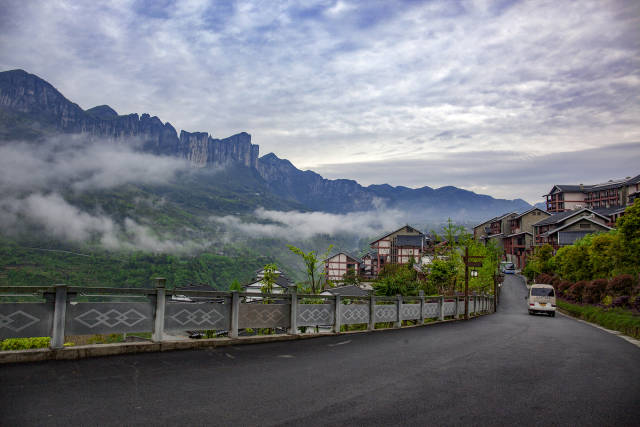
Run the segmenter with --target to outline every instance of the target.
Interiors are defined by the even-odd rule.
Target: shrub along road
[[[508,276],[503,287],[502,303],[498,313],[466,322],[446,323],[425,327],[288,342],[68,361],[56,361],[19,365],[8,365],[0,367],[0,425],[87,424],[111,424],[324,425],[328,424],[415,425],[470,424],[479,425],[547,424],[562,425],[638,425],[636,409],[640,392],[640,349],[615,336],[563,316],[528,316],[524,298],[527,289],[518,277]]]

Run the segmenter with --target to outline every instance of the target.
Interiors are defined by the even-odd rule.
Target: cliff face
[[[245,132],[221,140],[212,138],[206,133],[194,133],[182,132],[179,139],[175,128],[169,123],[163,123],[158,117],[145,114],[118,115],[111,107],[104,105],[95,107],[85,111],[76,104],[68,100],[50,84],[36,76],[21,70],[15,70],[0,73],[0,108],[15,114],[21,114],[36,123],[37,127],[52,127],[62,132],[86,134],[90,136],[116,140],[126,138],[133,138],[141,141],[143,150],[156,154],[169,155],[176,155],[190,160],[195,167],[203,167],[208,164],[237,163],[250,167],[257,167],[259,146],[251,144],[251,136]]]
[[[338,213],[369,210],[374,206],[376,200],[382,200],[395,209],[416,213],[416,218],[451,218],[476,219],[494,216],[504,212],[528,209],[529,205],[521,200],[500,200],[453,187],[412,189],[405,187],[393,187],[387,184],[364,187],[352,180],[341,179],[329,180],[312,171],[301,171],[285,159],[281,159],[271,153],[259,158],[259,146],[251,143],[251,136],[244,132],[222,139],[214,139],[207,133],[181,131],[180,137],[171,123],[163,123],[158,117],[145,114],[120,115],[106,104],[85,111],[76,104],[68,100],[50,84],[36,76],[21,70],[0,72],[0,142],[22,139],[39,139],[53,132],[82,133],[89,136],[111,140],[131,138],[139,141],[144,151],[188,159],[194,167],[203,168],[213,164],[232,164],[239,167],[228,168],[234,172],[236,182],[247,176],[260,180],[261,189],[265,187],[276,195],[312,210]]]

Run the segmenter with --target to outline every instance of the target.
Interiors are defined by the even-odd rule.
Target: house
[[[530,255],[533,247],[533,234],[534,230],[533,226],[544,218],[548,217],[552,215],[538,208],[534,207],[518,215],[509,217],[509,224],[510,234],[505,235],[502,239],[504,249],[507,260],[513,262],[517,268],[521,268],[525,266],[527,256]]]
[[[579,210],[561,212],[550,216],[533,225],[534,231],[533,236],[534,242],[534,246],[541,246],[548,243],[556,249],[560,247],[572,244],[577,240],[588,234],[599,232],[605,232],[612,229],[607,225],[610,221],[608,216],[599,213],[590,209],[584,208]]]
[[[640,192],[640,175],[618,180],[610,180],[604,183],[589,185],[580,184],[578,185],[554,185],[548,194],[544,195],[546,202],[547,211],[551,213],[556,213],[585,208],[596,210],[602,208],[622,208],[630,205]]]
[[[370,251],[361,257],[362,263],[360,266],[360,275],[364,277],[373,277],[377,264],[377,252],[373,251]]]
[[[273,285],[272,290],[272,294],[279,294],[288,293],[291,289],[295,289],[297,285],[286,276],[283,272],[276,270],[277,277]],[[264,285],[263,279],[264,277],[264,269],[256,271],[256,276],[250,283],[242,285],[243,291],[249,293],[253,293],[260,294]]]
[[[503,248],[503,238],[511,234],[511,219],[517,217],[519,213],[511,212],[493,218],[474,227],[474,238],[486,244],[487,242],[492,241],[498,248]]]
[[[424,251],[430,246],[431,240],[428,236],[416,229],[406,224],[405,226],[385,235],[370,243],[370,247],[375,253],[375,260],[372,259],[372,274],[377,275],[384,265],[391,264],[408,264],[412,258],[416,261],[420,260]]]
[[[361,259],[345,252],[339,252],[324,260],[325,266],[325,272],[327,280],[334,282],[342,282],[345,276],[348,272],[352,272],[356,275],[360,275],[360,266],[364,263]]]
[[[342,297],[364,297],[368,296],[372,293],[355,285],[346,285],[327,289],[320,294],[329,296],[332,295],[339,295]]]

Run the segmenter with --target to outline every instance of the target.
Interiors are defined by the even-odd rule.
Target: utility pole
[[[469,320],[469,291],[468,287],[469,283],[469,267],[482,267],[482,261],[469,261],[472,259],[481,259],[485,256],[470,256],[468,246],[465,246],[465,255],[463,259],[465,267],[465,320]]]

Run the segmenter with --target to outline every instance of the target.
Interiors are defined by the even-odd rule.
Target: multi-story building
[[[533,240],[534,224],[540,222],[542,218],[549,217],[551,214],[535,207],[518,215],[510,217],[509,222],[510,234],[504,236],[502,239],[504,249],[507,260],[512,262],[519,268],[524,267],[527,258],[531,253],[533,245]]]
[[[603,208],[621,208],[630,205],[640,192],[640,175],[633,177],[629,177],[619,180],[609,180],[608,182],[591,185],[555,185],[546,196],[546,207],[548,212],[555,213],[584,208],[595,210]]]
[[[353,255],[348,254],[344,252],[340,252],[331,256],[325,260],[325,271],[327,280],[334,282],[342,282],[346,274],[350,272],[354,273],[356,275],[360,274],[361,265],[363,263],[361,259]]]
[[[493,218],[474,227],[474,238],[486,244],[489,241],[493,241],[495,245],[501,248],[503,247],[503,238],[511,234],[511,220],[519,215],[515,212],[511,212]]]
[[[588,234],[608,231],[612,229],[607,225],[610,221],[609,217],[590,209],[584,208],[571,211],[567,211],[554,214],[544,219],[533,225],[534,230],[533,235],[534,246],[541,246],[548,243],[556,249],[560,247],[573,244],[577,240]]]
[[[369,244],[375,253],[375,259],[372,259],[372,275],[377,275],[384,265],[391,264],[408,264],[413,257],[414,262],[420,260],[424,252],[430,244],[431,240],[427,235],[408,225],[387,234]]]

